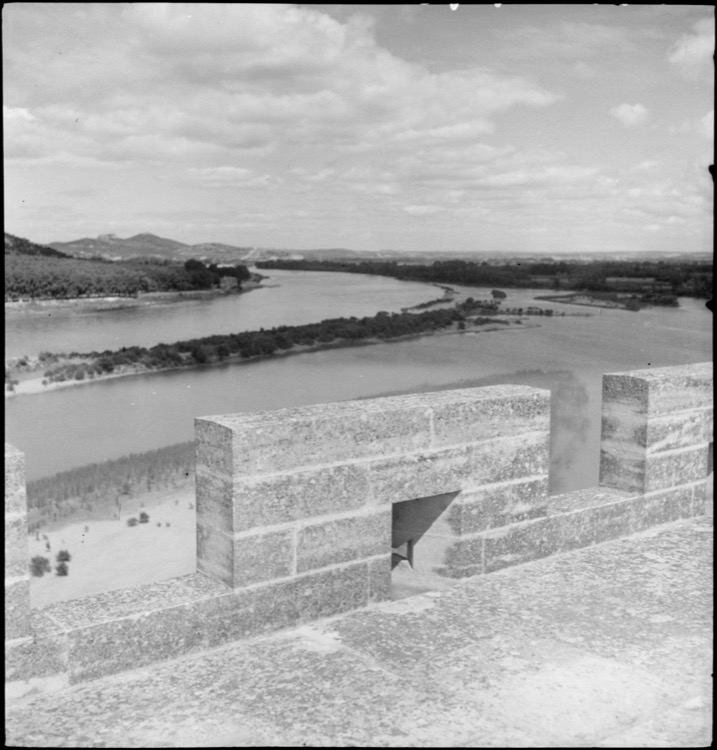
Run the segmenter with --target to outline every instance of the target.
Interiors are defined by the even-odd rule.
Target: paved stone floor
[[[712,743],[712,519],[704,517],[653,529],[642,534],[464,581],[453,587],[377,606],[280,633],[75,687],[9,699],[6,711],[7,746],[56,747],[406,746],[483,747],[697,747]]]

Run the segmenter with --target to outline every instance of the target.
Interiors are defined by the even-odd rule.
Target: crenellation
[[[712,364],[604,375],[599,487],[549,497],[550,393],[525,386],[495,386],[196,419],[197,574],[57,604],[36,612],[30,608],[24,454],[6,444],[6,681],[59,680],[72,684],[356,609],[392,598],[392,567],[397,561],[432,580],[453,581],[584,547],[706,512],[708,449],[713,439]]]

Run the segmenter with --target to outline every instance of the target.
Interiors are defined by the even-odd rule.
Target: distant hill
[[[36,244],[24,238],[17,237],[5,232],[5,254],[12,254],[53,257],[58,258],[69,258],[70,256],[53,248]]]

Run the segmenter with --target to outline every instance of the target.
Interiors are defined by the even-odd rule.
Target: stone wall
[[[704,513],[708,449],[712,440],[712,364],[605,375],[604,380],[600,487],[548,497],[549,392],[521,386],[501,386],[323,405],[261,413],[200,418],[196,422],[198,572],[194,575],[53,605],[40,610],[30,609],[24,463],[23,454],[6,444],[6,682],[21,692],[39,683],[72,684],[353,609],[389,598],[392,566],[401,559],[430,578],[446,580],[479,574],[633,533],[651,526]]]

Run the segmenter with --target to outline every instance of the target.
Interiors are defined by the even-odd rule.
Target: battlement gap
[[[76,683],[355,609],[390,598],[392,581],[409,573],[426,581],[449,582],[629,535],[656,525],[704,514],[713,438],[713,365],[693,365],[604,375],[599,487],[549,497],[550,392],[532,387],[506,385],[320,405],[258,413],[203,417],[196,420],[197,574],[33,609],[30,605],[24,455],[6,443],[5,528],[6,682]]]

